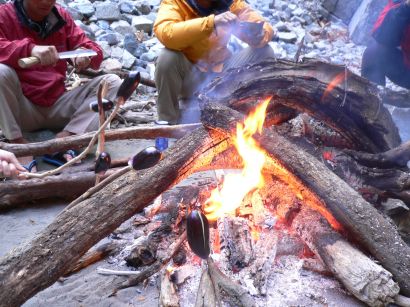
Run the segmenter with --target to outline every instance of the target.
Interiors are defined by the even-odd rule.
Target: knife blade
[[[97,52],[93,50],[89,49],[80,49],[76,50],[63,52],[58,53],[59,57],[59,59],[63,59],[79,57],[96,56],[97,54]]]
[[[70,58],[83,57],[96,56],[97,52],[93,50],[89,49],[76,49],[78,50],[67,51],[58,53],[59,59],[66,59]],[[22,68],[27,68],[39,63],[41,63],[40,62],[39,58],[35,57],[28,57],[26,58],[22,58],[18,60],[18,65]]]

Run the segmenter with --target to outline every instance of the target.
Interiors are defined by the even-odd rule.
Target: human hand
[[[76,72],[80,72],[81,70],[85,69],[90,65],[91,61],[89,57],[76,57],[78,58],[73,58],[71,59],[72,63],[76,70]],[[84,48],[79,48],[82,49]]]
[[[223,13],[222,13],[215,16],[214,21],[214,23],[215,27],[220,26],[231,24],[237,21],[238,17],[234,14],[228,11]]]
[[[0,173],[1,177],[14,177],[14,178],[18,176],[20,172],[25,172],[26,170],[19,162],[13,153],[3,150],[0,149]]]
[[[37,57],[40,61],[40,64],[46,66],[51,65],[55,65],[59,59],[58,53],[56,48],[54,47],[56,46],[49,46],[35,45],[31,52],[31,56]]]
[[[249,44],[253,46],[257,45],[263,40],[265,32],[263,28],[264,22],[254,22],[240,21],[238,27],[240,34],[241,32],[241,37]]]

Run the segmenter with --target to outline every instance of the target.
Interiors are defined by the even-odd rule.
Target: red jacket
[[[18,59],[30,56],[32,48],[36,45],[54,45],[59,52],[72,50],[82,47],[88,49],[92,49],[97,52],[97,56],[92,57],[90,67],[97,70],[103,59],[102,50],[96,43],[87,38],[82,29],[77,26],[67,11],[56,4],[56,8],[61,17],[65,20],[65,25],[42,40],[34,30],[32,30],[21,22],[17,15],[16,8],[12,3],[0,5],[0,63],[5,64],[15,69],[19,78],[24,95],[33,103],[42,106],[51,106],[64,93],[65,89],[64,81],[66,77],[67,63],[64,59],[59,61],[55,67],[36,65],[30,68],[23,69],[19,67],[17,63]]]
[[[389,0],[388,4],[384,8],[380,14],[373,28],[373,36],[379,43],[393,47],[398,47],[400,46],[403,52],[404,60],[405,65],[410,68],[410,7],[405,4],[405,1],[401,0]]]

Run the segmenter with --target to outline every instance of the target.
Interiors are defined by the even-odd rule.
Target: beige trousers
[[[106,96],[107,99],[114,100],[118,89],[121,83],[121,79],[117,76],[112,74],[96,77],[84,85],[66,92],[50,107],[44,107],[33,104],[23,94],[19,80],[15,70],[8,66],[0,63],[0,126],[6,138],[10,140],[16,139],[22,137],[22,132],[29,132],[41,129],[47,129],[59,131],[64,130],[76,134],[97,130],[98,126],[98,115],[89,110],[89,103],[96,99],[96,94],[100,81],[105,78],[108,82],[108,92]]]
[[[157,104],[158,114],[158,119],[167,121],[171,124],[177,124],[181,118],[181,108],[179,104],[180,99],[193,97],[194,93],[202,89],[211,80],[219,74],[213,73],[205,73],[196,68],[196,66],[189,61],[182,52],[172,50],[165,48],[161,52],[157,60],[155,74],[155,78],[158,94]],[[264,59],[274,57],[274,52],[268,44],[265,48],[253,48],[249,47],[244,49],[239,52],[232,55],[224,64],[224,71],[234,67],[239,67],[248,64],[254,63]]]

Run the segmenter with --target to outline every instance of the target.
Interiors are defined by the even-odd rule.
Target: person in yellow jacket
[[[181,122],[189,122],[189,119],[182,119],[179,104],[179,98],[189,98],[217,74],[231,68],[253,63],[268,57],[274,57],[274,53],[268,44],[274,35],[274,30],[258,13],[242,0],[162,0],[154,26],[154,31],[158,39],[166,47],[161,51],[156,64],[155,79],[158,92],[158,120],[165,121],[174,124]],[[250,46],[232,55],[228,47],[228,43],[232,34]]]

